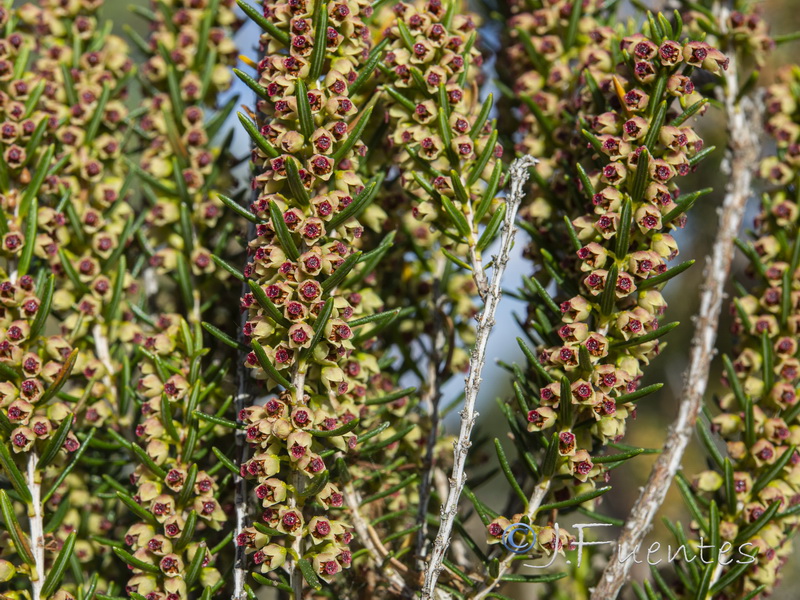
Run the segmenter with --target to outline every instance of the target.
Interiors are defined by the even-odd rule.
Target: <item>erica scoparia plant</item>
[[[126,8],[97,0],[50,1],[20,5],[0,4],[0,530],[0,597],[18,600],[132,600],[253,599],[269,592],[284,598],[508,598],[510,583],[531,586],[532,593],[615,598],[628,574],[612,554],[602,574],[597,559],[534,575],[522,563],[574,549],[576,533],[558,522],[574,511],[602,523],[619,523],[609,507],[627,502],[611,471],[648,450],[630,443],[634,415],[653,398],[670,407],[660,368],[674,356],[662,338],[675,328],[694,338],[677,421],[620,539],[619,554],[642,540],[676,472],[702,402],[713,354],[721,351],[727,388],[699,428],[710,468],[676,480],[688,503],[687,526],[671,526],[688,559],[633,590],[640,598],[754,598],[773,591],[789,555],[797,495],[793,478],[797,347],[792,280],[800,255],[796,223],[797,67],[784,67],[762,83],[755,71],[780,61],[774,47],[797,36],[770,36],[763,17],[744,1],[677,2],[674,14],[642,13],[623,25],[613,1],[536,0],[469,6],[455,0],[380,1],[344,0],[168,0]],[[693,260],[673,260],[700,232],[686,216],[694,205],[716,197],[696,182],[725,191],[695,327],[666,320],[665,285],[680,294]],[[764,188],[754,242],[738,242],[751,264],[733,302],[735,344],[714,341],[735,238],[749,197]],[[484,365],[517,326],[520,361],[506,365],[509,393],[501,392],[502,425],[482,415]],[[706,144],[695,124],[714,113],[728,125],[728,151]],[[768,132],[776,148],[757,165],[760,86]],[[718,546],[717,561],[702,567],[690,561],[702,539]],[[505,319],[502,290],[525,305],[515,327]],[[728,182],[717,182],[712,157],[725,152],[732,171]],[[753,547],[754,561],[726,562],[744,542]],[[518,290],[505,275],[516,264],[526,273]],[[461,395],[451,382],[457,371],[467,374]],[[444,419],[451,410],[461,417],[456,430]],[[509,541],[509,526],[525,526]]]

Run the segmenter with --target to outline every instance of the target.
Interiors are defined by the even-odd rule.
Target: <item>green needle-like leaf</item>
[[[278,371],[272,363],[261,345],[255,339],[251,343],[253,350],[261,367],[268,375],[270,377],[283,387],[290,390],[294,390],[294,386],[281,374]]]
[[[156,464],[154,460],[147,454],[146,450],[137,444],[130,444],[130,449],[136,456],[142,464],[142,465],[146,467],[155,475],[160,479],[162,479],[166,476],[166,472],[163,468]]]
[[[262,135],[257,126],[254,122],[242,112],[237,112],[238,119],[249,135],[251,139],[262,152],[268,157],[273,159],[279,157],[280,153],[272,144],[269,139]]]
[[[574,2],[570,16],[567,32],[564,42],[565,49],[568,50],[573,47],[576,41],[578,32],[578,27],[582,12],[582,2]]]
[[[245,345],[241,344],[213,325],[207,322],[202,322],[202,327],[214,337],[223,343],[233,348],[240,350],[246,349]]]
[[[408,112],[413,114],[416,109],[416,104],[410,100],[401,93],[391,86],[385,86],[384,89],[389,95],[393,99],[406,109]]]
[[[291,233],[288,228],[278,206],[275,202],[270,202],[270,214],[272,226],[279,240],[282,249],[290,260],[294,261],[298,260],[300,254],[295,243]]]
[[[198,546],[194,556],[190,564],[189,564],[186,576],[186,584],[188,588],[191,588],[197,580],[201,571],[203,563],[207,556],[207,551],[206,544],[203,540]]]
[[[752,493],[757,494],[771,482],[775,481],[779,478],[780,474],[795,454],[796,446],[793,445],[784,450],[780,457],[763,472],[753,484]]]
[[[639,290],[647,289],[662,284],[685,271],[695,263],[695,260],[688,260],[658,275],[649,278],[642,281],[637,284]]]
[[[330,232],[345,223],[351,218],[357,218],[360,214],[375,198],[386,174],[381,174],[374,177],[366,184],[364,188],[353,200],[346,208],[338,213],[328,222],[327,228]]]
[[[618,276],[618,267],[615,262],[608,271],[604,288],[600,296],[600,310],[602,315],[606,316],[610,315],[613,309],[616,298],[616,284]]]
[[[64,418],[56,431],[47,443],[36,466],[37,470],[42,470],[52,463],[61,448],[69,433],[72,423],[72,414],[67,414]]]
[[[518,482],[516,477],[513,472],[503,449],[499,439],[495,438],[494,440],[494,444],[496,452],[501,469],[512,488],[527,509],[528,503],[528,497],[524,492]]]
[[[240,216],[255,224],[263,223],[263,220],[245,208],[241,206],[238,202],[231,198],[222,194],[216,194],[220,201]]]
[[[493,130],[484,148],[484,149],[478,157],[466,183],[468,187],[473,185],[480,179],[487,164],[495,152],[497,140],[499,135],[497,130]]]
[[[469,132],[470,137],[474,139],[479,135],[487,119],[493,105],[493,94],[489,94],[482,105],[481,109],[474,122]]]
[[[599,456],[593,456],[591,460],[595,464],[613,463],[616,462],[625,461],[640,455],[646,451],[642,448],[636,448],[636,449],[621,453]]]
[[[79,348],[74,348],[65,361],[50,386],[46,389],[39,401],[43,406],[60,391],[68,379],[73,369],[79,354]]]
[[[308,96],[308,91],[305,82],[301,77],[295,80],[295,93],[298,117],[300,124],[301,132],[307,141],[310,139],[314,132],[314,122],[311,112],[311,108]]]
[[[256,300],[259,304],[275,322],[287,328],[291,326],[291,322],[287,319],[267,296],[263,289],[253,280],[248,280],[248,284]]]
[[[620,215],[620,219],[616,237],[615,252],[615,256],[621,260],[628,254],[632,217],[632,203],[631,199],[627,198],[623,201]]]
[[[317,317],[313,327],[314,333],[310,345],[301,352],[301,360],[305,360],[312,355],[315,348],[322,339],[325,334],[325,328],[330,317],[333,311],[334,303],[334,297],[329,297],[325,302]]]
[[[401,38],[404,44],[409,51],[413,53],[415,41],[414,42],[414,37],[403,20],[399,19],[396,21],[398,29]]]
[[[43,328],[49,315],[54,291],[54,274],[48,275],[40,295],[40,303],[33,322],[30,329],[29,339],[33,340],[37,339]]]
[[[2,514],[6,530],[18,554],[27,565],[34,566],[35,562],[30,546],[22,529],[16,517],[13,505],[5,490],[0,489],[0,512]],[[0,448],[4,448],[5,444],[0,444]],[[27,501],[30,502],[29,496]]]
[[[463,238],[468,238],[471,232],[471,229],[467,220],[463,213],[457,209],[451,200],[445,196],[441,196],[442,206],[458,232]],[[457,179],[460,183],[460,180],[457,175],[453,175],[454,188],[456,187],[455,182]]]
[[[368,124],[374,107],[372,105],[360,114],[358,120],[348,132],[347,137],[339,148],[332,154],[332,158],[336,164],[347,155],[347,154],[360,139],[364,130]]]
[[[17,265],[18,276],[23,276],[27,273],[30,266],[36,243],[38,200],[35,198],[31,201],[30,214],[26,220],[25,237],[24,243]]]
[[[359,250],[344,260],[329,277],[322,282],[321,287],[324,292],[329,292],[337,287],[360,261],[362,254]]]
[[[502,225],[507,209],[507,205],[503,203],[493,215],[480,237],[477,243],[477,247],[478,251],[482,252],[494,241],[499,230]]]
[[[322,589],[322,585],[316,573],[312,564],[306,559],[301,558],[297,562],[299,568],[305,580],[313,589],[318,590]]]
[[[672,322],[646,334],[624,341],[615,342],[611,344],[611,348],[614,349],[626,348],[638,345],[655,340],[667,334],[680,324],[679,322]]]
[[[699,436],[702,442],[709,454],[716,464],[718,468],[723,469],[723,457],[715,443],[712,435],[707,425],[700,419],[698,419],[697,428]]]
[[[527,277],[523,278],[524,285],[535,295],[541,298],[545,305],[551,310],[553,314],[557,315],[561,314],[560,308],[551,297],[535,276],[533,277]]]
[[[348,87],[350,97],[356,96],[366,82],[369,81],[374,70],[383,56],[383,52],[385,48],[391,40],[387,37],[381,40],[372,50],[367,60],[361,68],[357,77]]]
[[[499,187],[500,181],[502,174],[502,165],[501,161],[497,161],[495,165],[487,186],[483,193],[481,200],[475,210],[475,221],[480,222],[488,211]]]
[[[194,297],[191,271],[186,257],[181,253],[176,253],[176,275],[185,309],[190,312],[194,304]]]
[[[48,598],[56,591],[64,575],[76,543],[77,532],[73,531],[67,537],[58,555],[50,568],[41,590],[42,598]]]
[[[38,197],[43,183],[50,170],[51,164],[55,151],[55,146],[51,144],[44,152],[37,162],[37,167],[33,176],[30,182],[26,187],[20,202],[19,211],[20,216],[25,217],[34,209],[34,200]]]
[[[315,33],[314,42],[312,52],[310,59],[310,66],[309,79],[314,82],[320,77],[325,58],[327,47],[327,27],[328,15],[327,0],[322,0],[315,5],[313,13],[313,25]]]
[[[310,434],[315,437],[334,437],[341,436],[352,431],[360,424],[360,420],[357,418],[333,430],[309,430]]]
[[[297,202],[303,206],[308,206],[310,199],[308,192],[305,187],[300,176],[298,165],[293,157],[287,155],[285,162],[288,183],[292,196]]]
[[[239,469],[222,451],[215,447],[212,447],[212,451],[220,462],[235,476],[239,476]]]
[[[243,273],[215,254],[212,254],[212,259],[216,265],[229,273],[238,280],[243,282],[245,279]]]
[[[330,475],[327,470],[320,475],[316,476],[306,488],[300,494],[302,498],[310,498],[317,495],[319,493],[324,489],[330,479]]]
[[[558,509],[560,510],[566,508],[578,505],[598,497],[604,494],[610,490],[612,486],[606,486],[591,491],[576,495],[575,497],[563,501],[541,505],[537,513],[545,513],[551,510]],[[557,441],[555,443],[557,446]]]
[[[238,78],[262,99],[269,100],[269,95],[266,89],[257,82],[253,77],[234,67],[233,72]]]
[[[694,493],[685,477],[681,472],[676,475],[675,481],[693,518],[699,525],[705,535],[710,535],[710,529],[706,520],[698,504]]]
[[[679,198],[676,204],[678,205],[665,215],[663,216],[662,221],[665,225],[669,223],[680,215],[688,212],[699,198],[711,192],[713,188],[705,188]]]
[[[273,23],[270,20],[263,16],[262,12],[249,4],[244,0],[237,0],[237,3],[244,13],[260,27],[283,45],[288,45],[290,38],[288,32],[282,31]]]
[[[178,551],[184,548],[193,540],[197,522],[197,513],[195,510],[191,510],[184,524],[181,534],[174,547]],[[193,487],[193,482],[190,486],[187,481],[184,485],[184,490],[189,489],[191,494]],[[181,506],[186,503],[179,500],[177,504]]]
[[[155,574],[161,572],[158,566],[141,560],[135,557],[123,549],[114,547],[112,550],[116,555],[126,563],[135,569],[139,569],[147,573]]]
[[[674,127],[679,127],[703,108],[710,101],[706,98],[703,98],[685,109],[683,112],[670,122],[670,125]]]
[[[392,402],[398,399],[416,392],[416,387],[408,387],[410,388],[401,389],[381,397],[370,399],[365,402],[366,406],[371,406],[385,404]]]

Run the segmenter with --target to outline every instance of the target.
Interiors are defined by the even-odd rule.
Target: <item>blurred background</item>
[[[640,403],[636,421],[630,424],[624,443],[649,448],[660,448],[668,427],[676,416],[693,328],[692,319],[697,309],[705,259],[716,231],[717,209],[721,202],[726,178],[720,164],[723,152],[719,151],[704,164],[702,184],[687,181],[686,188],[713,186],[716,191],[696,204],[685,228],[676,234],[681,250],[680,260],[696,259],[697,263],[667,288],[670,321],[680,321],[683,325],[669,334],[663,353],[648,369],[643,385],[664,381],[664,388]],[[504,438],[507,426],[494,401],[496,397],[508,397],[511,393],[506,372],[492,361],[484,370],[484,382],[479,401],[479,435]],[[613,472],[614,504],[602,504],[598,511],[623,520],[646,480],[654,457],[642,455]],[[507,295],[501,304],[494,334],[490,342],[488,356],[508,363],[525,362],[514,340],[520,333],[513,317],[514,313],[525,315],[525,306]],[[789,33],[800,28],[800,0],[767,0],[756,3],[772,27],[773,35]],[[109,0],[105,7],[105,16],[115,22],[115,33],[125,37],[122,25],[129,25],[141,33],[146,33],[146,22],[128,11],[131,5],[149,5],[149,0]],[[800,586],[800,558],[784,567],[784,583],[773,597],[782,600],[797,599]],[[699,128],[708,145],[725,146],[725,127],[721,116],[712,109]],[[520,257],[526,241],[522,236],[517,242],[514,258],[507,271],[506,289],[516,289],[522,277],[531,273],[530,265]],[[775,54],[771,65],[762,73],[763,83],[768,83],[775,66],[800,61],[800,41],[783,45]],[[663,517],[688,523],[689,519],[680,496],[673,487],[661,513]],[[251,22],[237,33],[238,46],[243,54],[254,57],[258,32]],[[689,474],[705,468],[705,452],[695,439],[682,463]],[[483,500],[497,509],[505,504],[505,498],[491,496],[493,488],[502,493],[508,488],[506,484],[495,486],[490,482],[481,487]],[[726,308],[721,325],[718,347],[725,353],[731,348],[730,319]],[[720,389],[721,360],[716,359],[710,379],[707,403],[713,408],[713,397]],[[648,542],[674,543],[670,534],[659,520],[648,537]],[[539,586],[521,585],[503,592],[514,598],[535,598]],[[447,384],[443,405],[456,397],[463,388],[462,377],[457,376]],[[244,157],[249,151],[247,135],[237,127],[235,154]],[[483,24],[490,56],[498,25],[490,21]],[[757,209],[757,197],[753,197],[742,235],[746,237]],[[737,255],[732,277],[746,283],[743,260]],[[239,84],[229,94],[240,94],[243,103],[251,103],[249,89]],[[633,577],[640,580],[649,576],[647,565],[643,564],[633,571]],[[450,433],[458,432],[457,415],[452,415],[446,424]],[[611,527],[601,531],[601,539],[614,539]],[[246,164],[240,176],[247,178]]]

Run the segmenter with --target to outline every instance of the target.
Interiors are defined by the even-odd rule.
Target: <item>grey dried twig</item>
[[[528,169],[538,163],[534,157],[526,156],[514,161],[509,169],[510,188],[498,255],[494,258],[492,280],[484,297],[484,308],[479,319],[475,346],[470,356],[469,373],[466,379],[464,407],[461,412],[461,426],[458,438],[454,445],[454,464],[450,480],[450,490],[445,504],[441,511],[441,521],[426,570],[421,596],[422,600],[433,599],[439,573],[450,543],[452,529],[458,509],[458,502],[466,481],[465,468],[470,442],[471,433],[478,416],[475,406],[481,382],[481,373],[486,361],[487,343],[495,322],[495,315],[502,294],[501,283],[508,262],[516,231],[514,223],[517,211],[524,196],[524,185],[529,176]],[[481,280],[476,275],[476,282]]]

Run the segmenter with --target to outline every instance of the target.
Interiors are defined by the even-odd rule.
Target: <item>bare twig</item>
[[[506,200],[507,206],[501,238],[499,255],[495,258],[491,284],[486,293],[484,308],[480,316],[475,345],[470,357],[468,374],[465,384],[465,400],[461,415],[461,426],[458,439],[454,446],[454,464],[450,481],[450,489],[445,505],[442,509],[439,530],[433,545],[431,557],[426,569],[424,583],[421,593],[422,600],[433,599],[437,580],[442,568],[442,562],[449,547],[452,530],[458,509],[458,502],[466,481],[465,468],[468,451],[471,444],[470,436],[478,415],[474,408],[480,387],[482,370],[485,363],[487,343],[495,322],[495,315],[502,294],[501,284],[515,236],[514,220],[524,194],[523,187],[529,176],[528,169],[536,164],[536,159],[528,156],[516,160],[510,167],[510,191]]]
[[[246,574],[246,556],[244,546],[239,546],[237,542],[247,524],[247,484],[244,478],[237,475],[235,479],[235,520],[234,541],[235,545],[234,584],[234,590],[232,600],[246,600],[246,594],[244,589]],[[237,415],[249,404],[250,395],[247,390],[248,374],[240,367],[238,375],[239,379],[238,383],[239,387],[235,400]],[[238,468],[247,460],[247,453],[246,434],[244,429],[238,427],[235,433],[236,453],[236,464]]]
[[[27,470],[28,486],[31,493],[31,506],[29,512],[29,521],[30,537],[36,572],[36,578],[31,577],[32,594],[32,600],[40,600],[45,577],[44,529],[41,495],[41,473],[37,470],[38,454],[33,448],[28,455]]]
[[[357,490],[353,487],[352,482],[347,482],[342,488],[345,503],[349,507],[352,520],[358,539],[368,551],[371,559],[380,570],[382,574],[390,583],[396,592],[403,597],[410,597],[414,595],[400,573],[408,570],[406,566],[393,558],[388,559],[389,564],[383,568],[379,567],[389,555],[389,551],[384,546],[374,529],[360,512],[361,497]]]
[[[304,578],[300,570],[299,561],[303,555],[303,540],[301,535],[295,535],[292,540],[291,549],[294,555],[290,569],[290,582],[293,589],[293,600],[302,600],[303,592]],[[305,377],[306,377],[304,361],[299,361],[295,368],[292,380],[292,384],[294,388],[294,405],[299,406],[305,404],[304,393]],[[303,507],[297,503],[298,496],[303,490],[305,482],[302,472],[296,465],[292,467],[291,482],[296,492],[288,497],[288,505],[301,513]]]
[[[425,384],[425,390],[422,400],[429,413],[430,427],[426,444],[426,453],[420,478],[419,493],[418,522],[422,525],[417,534],[418,569],[424,570],[424,560],[428,549],[427,538],[428,528],[426,516],[431,493],[435,446],[438,439],[439,427],[439,407],[441,396],[441,349],[444,342],[441,305],[444,296],[441,291],[441,279],[446,265],[444,256],[440,254],[436,261],[431,300],[432,317],[430,338],[431,348],[428,358],[427,373]]]
[[[245,547],[238,545],[239,536],[248,525],[247,496],[247,482],[243,477],[235,475],[235,512],[234,547],[235,556],[233,576],[234,582],[234,588],[232,600],[246,600],[247,596],[244,588],[247,571]],[[237,423],[241,423],[241,415],[243,410],[253,402],[249,384],[250,380],[250,374],[246,364],[246,358],[247,352],[240,350],[237,354],[238,364],[237,374],[238,380],[238,388],[234,403]],[[247,451],[246,431],[240,427],[235,430],[235,463],[238,469],[247,459]],[[246,346],[246,339],[244,335],[244,326],[247,320],[247,313],[243,312],[241,316],[237,338],[240,343]],[[253,239],[255,232],[255,226],[251,223],[248,228],[247,239]],[[242,284],[242,297],[250,291],[248,284],[245,280]]]
[[[612,556],[591,596],[591,600],[604,600],[616,598],[633,563],[619,558],[627,556],[641,545],[680,465],[682,457],[693,432],[707,386],[710,366],[713,357],[725,286],[729,273],[733,256],[734,240],[741,226],[747,201],[751,194],[752,168],[759,154],[758,123],[754,102],[748,96],[737,102],[739,90],[736,53],[728,43],[729,68],[725,74],[724,102],[728,118],[730,177],[721,211],[717,236],[704,273],[705,282],[701,292],[701,303],[691,347],[689,368],[685,371],[681,403],[678,416],[669,431],[662,452],[655,464],[646,485],[636,502],[627,520]],[[729,10],[716,4],[717,23],[725,25]]]

